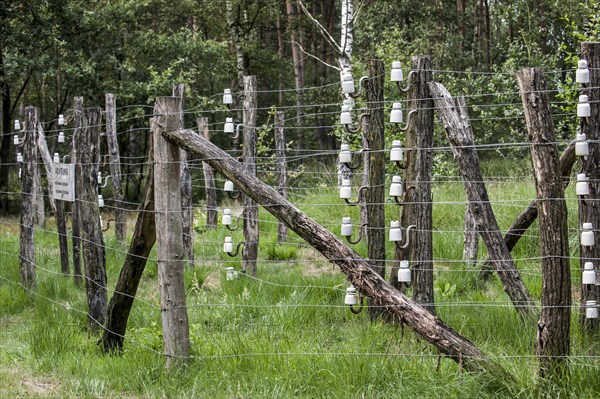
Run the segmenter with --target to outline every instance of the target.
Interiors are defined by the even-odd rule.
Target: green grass
[[[196,235],[196,267],[185,270],[185,281],[193,359],[187,367],[177,370],[166,370],[162,350],[162,336],[155,261],[149,262],[130,316],[124,354],[117,356],[104,355],[96,346],[97,336],[87,333],[85,290],[56,272],[60,269],[52,227],[37,233],[38,295],[24,292],[19,285],[18,256],[6,254],[0,280],[0,397],[111,398],[290,398],[357,398],[478,397],[535,398],[544,393],[552,397],[597,397],[600,387],[598,359],[573,359],[569,384],[547,386],[542,393],[536,377],[535,343],[536,337],[535,320],[522,324],[496,277],[485,283],[462,262],[451,262],[462,257],[462,223],[464,212],[464,194],[461,181],[434,185],[434,256],[438,259],[435,286],[438,317],[488,354],[512,374],[518,382],[504,386],[486,375],[461,371],[455,362],[439,356],[436,350],[408,329],[370,321],[366,311],[356,316],[342,306],[346,278],[291,232],[287,244],[277,246],[277,221],[261,209],[261,241],[257,280],[240,274],[234,281],[226,281],[224,267],[239,266],[239,258],[228,258],[221,250],[224,235],[232,235],[235,242],[242,240],[242,231],[230,232],[221,227]],[[341,206],[320,206],[339,202],[336,190],[322,188],[295,199],[307,213],[338,235],[341,217],[348,215],[358,224],[358,209]],[[508,202],[535,197],[533,184],[489,183],[488,187],[501,227],[504,231],[527,202]],[[538,257],[537,231],[535,225],[513,252],[528,289],[539,299],[541,286]],[[572,318],[571,351],[573,355],[599,355],[600,337],[580,334],[575,311]],[[124,256],[111,235],[106,238],[109,288],[114,287]],[[14,232],[0,235],[4,254],[18,247],[18,237]],[[387,220],[397,219],[397,206],[391,204],[386,207]],[[483,302],[495,306],[459,306],[455,304]],[[571,208],[569,226],[576,226],[575,214]],[[354,247],[360,254],[367,254],[363,243]],[[481,242],[479,260],[487,255]]]

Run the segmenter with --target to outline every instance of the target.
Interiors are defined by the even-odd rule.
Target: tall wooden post
[[[368,108],[368,123],[365,135],[367,146],[366,150],[368,157],[368,187],[365,191],[365,195],[367,214],[367,247],[369,262],[373,268],[381,277],[385,279],[385,261],[386,257],[385,246],[385,178],[384,109],[384,89],[385,69],[382,61],[376,59],[368,61],[369,78],[365,81],[366,97]],[[383,311],[379,308],[369,306],[370,317],[380,316]]]
[[[123,246],[126,242],[127,226],[126,215],[123,201],[122,180],[120,160],[119,147],[117,137],[116,110],[116,96],[110,92],[105,95],[106,121],[106,131],[107,143],[109,154],[109,165],[111,176],[111,180],[113,191],[115,215],[115,236],[117,241]]]
[[[243,126],[243,159],[247,170],[254,176],[256,176],[256,130],[257,110],[256,76],[244,76]],[[254,200],[249,196],[245,196],[244,201],[243,222],[243,230],[245,241],[242,253],[242,271],[250,274],[255,277],[257,270],[257,263],[259,239],[258,212],[258,207]]]
[[[559,165],[559,153],[555,143],[554,128],[547,90],[546,80],[542,70],[535,68],[527,68],[518,72],[517,76],[527,124],[536,184],[539,217],[542,276],[541,314],[537,326],[537,354],[539,358],[539,372],[541,377],[559,381],[567,374],[569,350],[571,303],[571,288],[567,217],[567,211],[562,184],[562,177]]]
[[[282,196],[283,198],[288,199],[288,192],[287,169],[285,149],[286,143],[285,143],[284,120],[285,120],[283,111],[277,111],[275,114],[274,128],[275,126],[275,142],[276,154],[278,169],[278,191]],[[280,221],[278,225],[278,242],[281,243],[287,241],[288,230],[286,225]]]
[[[83,256],[85,280],[88,308],[88,318],[90,329],[97,332],[104,324],[106,316],[107,302],[106,279],[106,263],[104,241],[100,220],[100,213],[98,201],[98,184],[97,180],[100,158],[100,136],[102,119],[100,108],[84,109],[82,125],[75,143],[77,150],[76,179],[75,186],[78,193],[76,201],[78,204],[79,218],[81,222],[81,245]]]
[[[212,229],[216,227],[218,223],[217,200],[217,195],[213,168],[208,163],[204,162],[202,163],[205,185],[207,213],[207,228]],[[198,131],[206,140],[210,141],[210,133],[208,125],[208,117],[197,118],[197,123]]]
[[[181,97],[157,97],[154,110],[155,120],[153,134],[154,144],[154,193],[157,247],[157,259],[160,300],[164,344],[168,367],[187,362],[190,354],[189,325],[185,298],[184,275],[184,260],[186,255],[182,241],[182,210],[180,184],[180,148],[164,139],[161,132],[177,130],[183,126],[180,117]]]
[[[184,249],[185,254],[190,266],[194,266],[194,250],[193,246],[194,242],[193,216],[192,197],[192,190],[191,177],[188,162],[188,155],[185,150],[181,150],[180,159],[181,165],[180,169],[181,199],[181,204],[183,215],[182,219],[183,227],[182,233]],[[178,112],[182,128],[185,124],[184,113],[185,84],[175,84],[173,87],[173,96],[181,98]]]
[[[20,281],[23,286],[28,289],[36,289],[36,284],[34,226],[34,214],[35,210],[34,195],[34,174],[37,167],[37,130],[39,113],[38,108],[29,106],[25,108],[25,134],[23,144],[23,164],[21,174],[22,187],[21,192],[20,235]]]
[[[435,103],[436,108],[446,130],[446,134],[462,177],[468,201],[472,203],[477,230],[479,231],[499,277],[502,282],[505,291],[523,320],[527,320],[535,311],[535,304],[527,288],[523,282],[504,240],[491,206],[480,168],[479,160],[474,149],[474,143],[473,134],[464,97],[453,98],[444,86],[439,83],[430,82],[428,86]]]
[[[76,185],[75,190],[75,200],[72,205],[71,210],[72,234],[73,267],[74,267],[73,273],[75,285],[80,285],[83,279],[83,276],[81,266],[81,242],[80,238],[81,232],[81,225],[79,215],[79,203],[77,200],[78,194]],[[72,143],[71,162],[76,165],[78,157],[77,143],[83,133],[82,131],[83,121],[83,97],[74,97],[74,112],[75,126],[72,138]]]
[[[476,265],[477,261],[479,245],[478,234],[475,219],[473,213],[473,207],[470,201],[466,201],[464,221],[463,256],[463,260],[468,267],[472,267]]]
[[[600,324],[597,319],[585,319],[585,303],[589,300],[600,302],[600,242],[597,238],[600,233],[600,98],[600,43],[584,42],[582,46],[581,57],[588,62],[590,81],[582,88],[581,93],[588,95],[590,107],[590,117],[580,119],[580,127],[581,133],[585,134],[590,143],[589,148],[589,155],[587,159],[581,159],[579,173],[586,173],[589,183],[590,195],[586,197],[586,201],[579,201],[578,205],[579,217],[579,228],[585,223],[592,223],[596,238],[595,246],[581,246],[580,257],[580,266],[583,271],[585,262],[593,262],[596,275],[596,285],[587,285],[581,284],[580,294],[581,298],[580,324],[583,330],[591,331],[599,328]]]

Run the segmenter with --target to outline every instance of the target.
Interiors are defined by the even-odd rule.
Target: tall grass
[[[482,349],[515,376],[517,382],[501,389],[489,384],[491,376],[464,372],[408,329],[368,319],[367,311],[355,316],[342,305],[346,279],[292,233],[284,246],[277,246],[277,221],[261,209],[261,245],[257,279],[241,274],[233,281],[226,281],[224,268],[231,265],[239,269],[239,261],[221,253],[223,237],[231,234],[236,242],[243,239],[240,231],[230,232],[221,227],[196,236],[196,266],[185,271],[192,356],[189,366],[176,370],[165,369],[155,262],[150,261],[141,282],[137,300],[130,315],[124,353],[119,356],[103,355],[96,346],[97,336],[88,334],[84,290],[59,274],[38,269],[38,295],[29,295],[18,284],[18,257],[9,257],[0,280],[0,320],[3,324],[0,347],[0,372],[17,363],[37,377],[52,378],[58,388],[39,397],[96,398],[229,398],[238,397],[301,398],[480,397],[534,398],[544,393],[551,396],[596,397],[600,389],[597,359],[573,359],[568,384],[538,389],[535,354],[536,321],[522,324],[496,278],[484,282],[462,262],[462,227],[464,194],[461,181],[434,185],[434,219],[435,289],[438,317]],[[358,224],[358,209],[324,204],[340,203],[330,181],[318,190],[307,190],[293,200],[308,214],[338,235],[341,217],[348,215]],[[488,186],[502,230],[506,228],[534,194],[532,183],[508,186],[500,182]],[[540,298],[539,262],[531,259],[539,252],[535,225],[513,251],[528,287],[536,298]],[[579,333],[576,311],[573,315],[572,355],[598,355],[600,338]],[[114,286],[124,255],[109,234],[107,241],[109,288]],[[46,270],[60,270],[56,255],[50,250],[41,252],[37,262]],[[54,248],[56,236],[50,232],[39,232],[36,238],[48,248]],[[0,381],[0,392],[15,396],[23,394],[23,388]],[[398,207],[386,205],[387,221],[398,218]],[[3,246],[15,244],[14,234],[2,239]],[[523,204],[497,201],[526,198]],[[362,244],[355,246],[358,252],[366,255],[366,247]],[[479,259],[485,259],[485,248],[481,243]]]

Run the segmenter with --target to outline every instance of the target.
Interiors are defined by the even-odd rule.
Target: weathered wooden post
[[[476,265],[478,256],[479,242],[478,233],[476,227],[475,219],[473,213],[473,206],[470,201],[466,201],[464,221],[463,255],[463,260],[468,267],[472,267]]]
[[[600,49],[600,43],[594,42],[584,42],[582,45],[581,58],[587,60],[589,69],[589,82],[582,87],[581,93],[588,96],[590,108],[590,116],[581,118],[579,125],[582,134],[585,134],[589,143],[589,156],[580,160],[580,174],[586,173],[591,194],[585,197],[585,201],[578,201],[579,221],[579,228],[585,223],[591,223],[597,238],[600,232],[600,103]],[[596,241],[594,246],[581,246],[580,257],[580,266],[583,271],[585,262],[593,262],[596,278],[596,285],[581,284],[580,294],[581,298],[580,321],[581,328],[585,331],[591,331],[598,330],[600,324],[597,319],[586,319],[585,305],[588,300],[595,300],[598,304],[600,300],[600,242]]]
[[[365,81],[366,99],[368,106],[368,117],[363,118],[369,122],[365,134],[368,162],[368,184],[365,193],[367,216],[367,249],[369,261],[373,269],[385,280],[386,253],[385,248],[386,241],[385,228],[385,161],[386,155],[384,151],[385,147],[384,138],[384,90],[385,70],[383,62],[377,59],[369,60],[368,68],[369,78]],[[369,306],[369,313],[372,318],[382,314],[382,308]]]
[[[77,204],[81,223],[81,245],[83,256],[86,292],[87,296],[89,328],[93,331],[98,331],[105,323],[107,305],[106,276],[106,263],[104,241],[100,219],[100,213],[98,201],[97,180],[100,158],[100,136],[102,119],[100,108],[84,109],[82,127],[77,131],[74,140],[77,154],[76,175]]]
[[[277,111],[275,114],[274,126],[276,155],[277,160],[278,178],[278,191],[282,196],[283,198],[288,199],[288,194],[287,169],[285,149],[286,145],[285,141],[284,120],[285,120],[283,111]],[[278,242],[281,243],[287,241],[288,230],[286,225],[280,221],[278,225]]]
[[[559,153],[555,143],[554,128],[547,90],[546,80],[542,70],[535,68],[527,68],[518,72],[517,76],[527,124],[536,184],[540,232],[542,279],[541,314],[538,322],[537,341],[537,354],[539,358],[539,373],[541,377],[559,381],[568,373],[568,368],[571,304],[571,285],[568,240],[567,211],[562,184],[562,177],[559,166]]]
[[[218,223],[217,200],[217,194],[215,182],[214,171],[212,167],[207,163],[203,161],[202,165],[205,184],[207,215],[207,228],[212,229],[216,227]],[[197,123],[198,131],[205,139],[210,141],[210,133],[208,125],[208,117],[197,118]]]
[[[431,183],[432,170],[433,122],[433,102],[429,93],[428,82],[432,82],[433,76],[430,56],[413,56],[408,88],[408,98],[409,112],[416,111],[412,119],[407,117],[409,125],[406,134],[406,144],[409,160],[408,166],[404,173],[404,179],[407,185],[415,187],[407,198],[407,203],[403,206],[401,220],[403,227],[414,223],[417,227],[412,233],[409,246],[405,249],[396,248],[396,260],[409,259],[411,263],[412,275],[413,297],[416,301],[435,314],[433,282],[432,218]],[[396,273],[392,272],[392,282],[397,284]]]
[[[29,106],[25,108],[25,133],[23,143],[23,165],[21,173],[22,188],[21,193],[20,230],[20,282],[27,289],[35,289],[36,285],[34,225],[35,200],[34,195],[34,175],[37,168],[37,133],[39,113],[38,108]]]
[[[173,131],[182,128],[182,122],[180,118],[181,97],[157,97],[154,111],[153,145],[154,151],[154,190],[158,277],[163,334],[163,338],[168,367],[187,362],[190,354],[189,325],[185,298],[184,275],[184,260],[186,255],[182,239],[182,211],[180,181],[180,159],[181,151],[179,147],[165,140],[161,133],[165,131]]]
[[[120,245],[125,245],[127,236],[127,223],[123,200],[122,181],[119,148],[117,137],[116,110],[116,96],[110,92],[105,95],[106,123],[106,134],[109,156],[109,165],[111,176],[111,180],[113,192],[115,215],[115,236]]]
[[[81,230],[81,225],[79,215],[79,204],[77,200],[78,193],[76,185],[75,194],[75,200],[72,205],[71,210],[72,234],[73,267],[74,267],[73,273],[75,285],[80,285],[83,279],[83,276],[81,266],[81,242],[80,238]],[[77,141],[82,134],[83,118],[83,97],[74,97],[74,115],[75,125],[72,138],[72,149],[70,158],[73,164],[77,164],[78,154],[78,149]]]
[[[535,313],[535,304],[516,267],[501,233],[492,209],[480,169],[479,161],[474,148],[473,132],[472,131],[465,101],[463,97],[454,99],[442,84],[430,82],[428,86],[443,124],[456,161],[459,167],[463,180],[468,201],[472,203],[477,229],[480,233],[500,279],[506,292],[523,320]]]
[[[49,203],[51,208],[54,213],[56,212],[56,203],[53,194],[54,179],[52,177],[52,166],[53,160],[48,148],[46,137],[41,123],[38,123],[37,132],[37,143],[36,143],[38,152],[43,162],[43,163],[47,178],[47,187],[48,197]]]
[[[194,242],[193,216],[192,197],[192,190],[191,177],[188,162],[188,155],[185,150],[181,150],[180,159],[181,165],[180,169],[181,197],[181,205],[183,214],[182,219],[183,226],[182,230],[184,250],[187,259],[190,266],[194,266],[194,250],[193,246]],[[182,128],[185,124],[184,114],[185,84],[175,84],[173,87],[173,96],[181,98],[179,112],[179,116]]]
[[[256,76],[244,76],[243,126],[243,159],[247,169],[253,176],[256,176],[256,131],[257,109]],[[250,196],[246,195],[244,198],[244,210],[242,214],[243,222],[243,231],[245,239],[242,254],[242,271],[255,277],[257,270],[257,263],[259,239],[258,212],[258,206]]]

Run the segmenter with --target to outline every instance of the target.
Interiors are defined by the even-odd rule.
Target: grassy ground
[[[257,279],[241,276],[234,281],[226,281],[224,267],[239,266],[239,259],[227,258],[220,252],[224,235],[234,235],[234,241],[241,240],[241,232],[226,233],[222,227],[196,236],[197,267],[186,270],[186,287],[193,359],[187,368],[168,371],[164,366],[155,261],[149,261],[129,322],[125,351],[121,356],[106,356],[96,348],[97,336],[87,334],[84,290],[56,272],[60,269],[54,229],[51,225],[36,234],[38,292],[28,295],[18,284],[18,221],[7,219],[0,224],[0,242],[3,261],[0,284],[0,397],[63,398],[284,398],[505,397],[530,398],[540,396],[535,370],[535,322],[521,323],[496,278],[486,282],[459,260],[462,255],[462,222],[464,206],[455,203],[465,199],[461,181],[434,185],[434,254],[436,261],[436,297],[438,316],[511,372],[517,381],[499,389],[490,376],[463,372],[455,362],[444,358],[410,330],[370,321],[366,312],[354,316],[342,304],[346,283],[344,276],[291,233],[289,245],[276,246],[277,221],[261,210],[261,260]],[[312,216],[338,234],[341,216],[351,215],[356,223],[358,211],[338,204],[337,192],[315,184],[297,194],[294,201]],[[547,387],[545,392],[553,397],[594,398],[600,393],[599,360],[578,358],[571,360],[571,377],[564,385]],[[505,183],[500,181],[487,185],[503,230],[535,195],[531,181]],[[515,249],[513,254],[529,289],[537,299],[541,288],[539,261],[528,259],[538,256],[537,231],[535,225]],[[600,355],[600,336],[581,336],[574,313],[571,338],[573,356]],[[109,286],[113,288],[124,256],[109,232],[107,240]],[[575,260],[572,286],[576,289],[579,277]],[[397,207],[388,205],[388,219],[395,218]],[[577,226],[575,211],[570,212],[569,226]],[[574,227],[572,253],[576,255],[577,233]],[[366,253],[364,245],[356,245],[360,253]],[[482,247],[479,258],[486,257]]]

